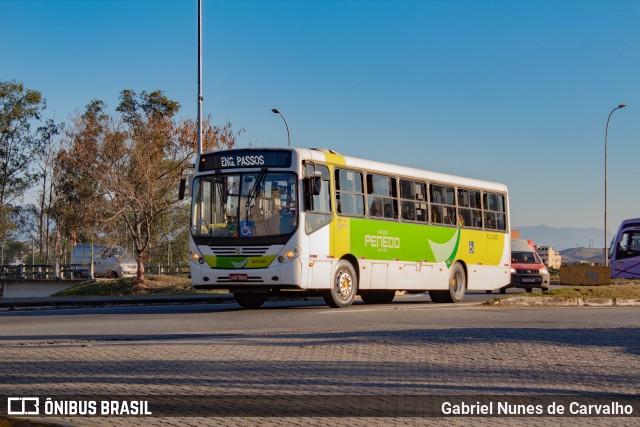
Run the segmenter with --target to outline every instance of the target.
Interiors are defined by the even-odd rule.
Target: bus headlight
[[[542,274],[549,274],[549,272],[547,268],[546,267],[542,267],[544,268],[539,269],[539,273]]]
[[[200,264],[204,264],[205,260],[204,259],[200,254],[196,252],[192,252],[191,255],[191,259],[195,262],[199,263]]]
[[[517,273],[516,269],[512,268],[510,268],[511,275],[512,274],[517,274]]]

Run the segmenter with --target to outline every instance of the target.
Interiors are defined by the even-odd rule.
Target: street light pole
[[[202,0],[198,0],[198,130],[197,153],[198,158],[202,153],[202,130],[203,132],[202,117],[203,98],[202,91]]]
[[[626,104],[620,104],[612,110],[609,115],[608,118],[605,131],[605,150],[604,181],[604,255],[604,265],[608,267],[607,235],[607,164],[608,142],[608,130],[610,119],[613,113],[617,110],[629,106]]]
[[[272,110],[273,113],[278,114],[281,116],[285,124],[287,132],[288,141],[288,145],[289,149],[291,147],[290,142],[290,135],[288,125],[285,118],[284,117],[279,111],[278,109],[274,108]]]

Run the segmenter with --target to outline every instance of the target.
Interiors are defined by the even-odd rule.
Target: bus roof
[[[370,171],[375,171],[388,174],[394,174],[403,176],[421,178],[433,182],[440,182],[493,190],[503,192],[507,192],[507,186],[504,184],[436,172],[381,162],[374,161],[350,156],[343,156],[332,150],[322,149],[302,149],[296,148],[295,151],[303,158],[308,158],[313,160],[334,163],[333,158],[340,163],[340,158],[344,159],[344,166],[364,169]]]
[[[636,227],[640,227],[640,218],[635,218],[633,219],[628,219],[623,221],[620,226],[620,229],[627,228]]]
[[[508,190],[505,184],[481,180],[425,170],[348,156],[344,156],[333,150],[322,148],[294,148],[272,147],[253,147],[249,148],[243,148],[215,151],[203,154],[203,156],[214,154],[223,154],[241,150],[246,152],[249,151],[294,151],[299,158],[345,166],[385,174],[396,175],[423,179],[431,182],[452,184],[484,189],[500,192],[507,192]]]

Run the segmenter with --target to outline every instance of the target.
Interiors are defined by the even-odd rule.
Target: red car
[[[507,288],[511,287],[518,288],[523,288],[527,292],[531,292],[533,288],[539,288],[543,290],[548,290],[550,283],[550,274],[540,257],[526,240],[512,239],[511,246],[511,283],[500,289],[500,293],[505,293]]]
[[[548,270],[538,255],[535,251],[528,251],[524,252],[512,250],[511,283],[505,287],[500,289],[500,293],[505,293],[507,287],[525,288],[526,292],[531,292],[532,288],[540,288],[543,290],[549,290],[550,275]]]

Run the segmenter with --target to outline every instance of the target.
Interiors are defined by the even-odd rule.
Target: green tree
[[[15,81],[0,82],[0,239],[6,238],[7,234],[17,226],[11,216],[25,192],[40,178],[38,172],[33,169],[34,162],[37,158],[37,154],[42,150],[44,139],[38,136],[31,126],[41,118],[42,110],[46,107],[46,103],[40,92],[23,88],[23,84]]]
[[[0,265],[4,265],[16,263],[22,263],[27,261],[27,257],[30,252],[30,247],[29,243],[20,241],[13,239],[8,239],[0,242]]]

